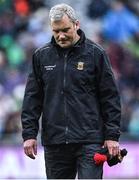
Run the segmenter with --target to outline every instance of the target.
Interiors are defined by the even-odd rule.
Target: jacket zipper
[[[64,74],[63,87],[64,92],[66,88],[66,76],[67,62],[67,52],[64,57]],[[64,93],[64,116],[66,120],[67,109],[66,102],[66,98]],[[67,135],[68,137],[68,122],[67,125],[65,128],[65,134],[66,140],[66,144],[68,144]]]

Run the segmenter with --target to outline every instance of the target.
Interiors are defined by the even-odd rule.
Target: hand
[[[24,153],[29,157],[32,159],[35,159],[35,155],[37,155],[37,140],[35,139],[28,139],[30,140],[26,140],[23,145],[24,147]]]
[[[120,152],[119,146],[119,142],[111,140],[105,140],[104,143],[104,147],[107,147],[108,149],[108,151],[111,156],[115,156],[119,154]]]

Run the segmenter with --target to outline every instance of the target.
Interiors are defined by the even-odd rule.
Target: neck
[[[73,41],[73,45],[75,45],[78,41],[80,38],[80,37],[77,33],[74,43]]]

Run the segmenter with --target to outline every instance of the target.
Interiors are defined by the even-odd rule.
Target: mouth
[[[59,40],[58,42],[61,44],[64,44],[68,41],[66,40]]]
[[[66,38],[62,38],[58,39],[58,42],[62,42],[63,43],[68,41],[70,39]]]

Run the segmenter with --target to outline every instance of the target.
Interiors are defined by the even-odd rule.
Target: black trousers
[[[99,144],[65,144],[63,145],[53,145],[45,147],[44,146],[45,163],[47,179],[75,179],[77,174],[78,179],[102,179],[103,169],[103,165],[96,165],[93,159],[93,157],[94,153],[101,149],[101,145]]]

